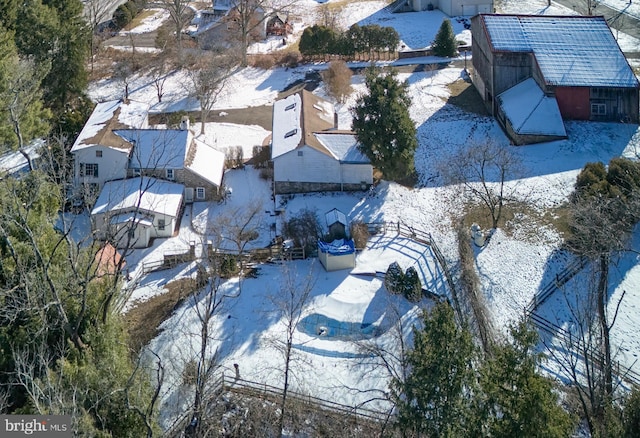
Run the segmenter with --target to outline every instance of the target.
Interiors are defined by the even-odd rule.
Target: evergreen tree
[[[412,175],[414,171],[414,152],[417,147],[416,128],[409,115],[410,98],[407,93],[408,84],[397,80],[395,72],[391,71],[381,74],[372,68],[367,71],[365,80],[369,94],[361,96],[353,109],[353,116],[352,129],[356,134],[359,144],[358,149],[368,157],[372,164],[381,171],[386,179],[393,180],[398,180]]]
[[[408,353],[406,365],[409,373],[405,381],[394,380],[391,385],[391,390],[398,412],[398,426],[405,436],[449,437],[469,436],[471,428],[472,408],[471,400],[475,376],[471,364],[475,354],[475,350],[470,332],[465,328],[460,329],[456,324],[453,310],[447,302],[443,301],[435,305],[430,313],[425,312],[423,319],[424,327],[420,330],[414,328],[414,349]]]
[[[446,57],[452,57],[456,55],[457,51],[457,43],[450,20],[444,19],[441,25],[432,44],[432,51],[435,56]]]
[[[623,425],[624,431],[623,438],[631,438],[636,437],[640,428],[640,390],[638,387],[634,387],[630,394],[627,397],[624,404],[623,417]]]
[[[488,436],[499,438],[522,437],[570,437],[573,429],[569,414],[558,405],[558,397],[554,390],[552,381],[539,373],[539,367],[542,356],[534,351],[538,334],[522,322],[510,330],[512,339],[511,343],[495,346],[492,356],[485,361],[481,370],[481,397],[478,418],[482,418],[486,421],[485,430]]]

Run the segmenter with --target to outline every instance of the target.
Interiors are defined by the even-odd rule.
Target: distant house
[[[44,140],[34,140],[21,151],[14,151],[8,152],[0,156],[0,180],[7,176],[11,176],[18,177],[30,170],[30,163],[33,168],[38,168],[41,160],[40,150],[44,144]]]
[[[266,25],[266,35],[268,36],[273,35],[278,36],[282,36],[287,37],[292,31],[292,26],[288,19],[288,14],[277,13],[267,20]]]
[[[563,119],[638,123],[640,86],[603,17],[579,16],[478,15],[472,18],[473,81],[488,109],[498,120],[507,134],[515,144],[526,144],[552,140],[566,137]]]
[[[77,192],[98,194],[105,182],[126,177],[129,157],[134,145],[114,133],[115,129],[132,128],[144,129],[148,127],[148,105],[132,101],[126,103],[117,100],[102,103],[98,103],[70,150],[74,159],[74,186]]]
[[[352,132],[337,130],[337,118],[332,103],[315,96],[306,89],[276,101],[273,107],[273,120],[271,154],[274,171],[274,190],[275,194],[327,191],[347,191],[367,189],[373,182],[371,162],[358,150],[356,137]]]
[[[147,177],[137,177],[128,179],[106,182],[103,187],[91,212],[91,224],[95,239],[108,241],[118,248],[126,247],[131,248],[143,248],[149,246],[153,237],[169,237],[178,231],[179,221],[183,206],[184,185]]]
[[[146,176],[177,182],[185,186],[185,202],[219,200],[221,195],[221,189],[224,172],[225,154],[195,138],[187,126],[183,129],[139,129],[117,130],[113,132],[134,145],[127,166],[127,177]]]
[[[493,13],[494,9],[493,0],[397,0],[392,7],[393,12],[406,12],[413,11],[413,12],[437,9],[451,17],[456,16],[473,16],[480,13]]]

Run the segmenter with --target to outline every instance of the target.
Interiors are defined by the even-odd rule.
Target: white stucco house
[[[331,103],[314,95],[305,89],[276,101],[273,107],[273,120],[271,154],[274,171],[274,194],[326,191],[342,191],[365,190],[373,183],[373,168],[367,157],[359,151],[356,137],[351,131],[337,130],[337,117]]]
[[[109,242],[118,248],[143,248],[149,246],[152,238],[161,237],[169,237],[178,231],[179,220],[182,212],[184,186],[180,184],[148,177],[137,177],[127,179],[111,181],[104,184],[91,212],[91,224],[95,239]]]
[[[129,157],[133,144],[114,133],[114,129],[131,128],[147,128],[149,105],[138,102],[130,101],[126,103],[119,100],[115,100],[97,104],[94,110],[70,150],[74,160],[74,190],[76,194],[84,196],[88,193],[95,195],[99,192],[105,182],[126,177]]]
[[[169,129],[148,127],[148,105],[135,102],[110,101],[98,104],[76,140],[71,150],[74,158],[74,195],[90,203],[100,192],[106,182],[133,177],[146,176],[180,183],[185,186],[185,202],[218,200],[222,193],[221,188],[224,174],[225,154],[208,145],[194,136],[189,127],[188,120],[182,123],[180,129]]]
[[[208,145],[195,137],[187,124],[183,124],[182,129],[136,129],[114,130],[116,134],[134,145],[129,156],[127,177],[148,176],[179,183],[185,185],[185,202],[189,203],[195,201],[211,201],[220,199],[223,180],[225,161],[225,154]]]

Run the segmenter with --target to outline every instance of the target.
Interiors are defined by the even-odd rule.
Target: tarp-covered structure
[[[352,239],[339,239],[329,243],[318,241],[318,256],[326,271],[332,271],[346,269],[350,269],[355,267],[355,245]]]

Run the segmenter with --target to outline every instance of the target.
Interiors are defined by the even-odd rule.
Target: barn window
[[[103,155],[103,151],[101,150],[96,150],[95,153],[97,158],[101,158]]]
[[[592,115],[599,116],[605,116],[606,114],[606,105],[602,103],[592,103],[591,106],[591,111]]]
[[[284,136],[284,138],[288,138],[293,136],[297,133],[297,129],[295,129],[288,131]]]
[[[98,164],[88,163],[80,163],[80,176],[82,177],[86,176],[91,177],[98,177]]]

